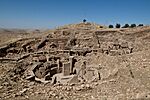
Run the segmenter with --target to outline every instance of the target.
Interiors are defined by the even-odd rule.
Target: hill
[[[150,26],[146,26],[131,28],[114,28],[110,29],[106,26],[100,25],[93,23],[78,23],[63,26],[52,30],[45,30],[39,33],[33,32],[29,32],[22,30],[0,30],[0,34],[7,35],[3,33],[12,34],[18,34],[19,38],[12,36],[12,40],[7,42],[7,39],[1,40],[2,42],[5,41],[0,47],[0,98],[6,100],[19,99],[27,99],[31,100],[36,99],[48,99],[52,100],[63,99],[71,100],[78,99],[97,100],[101,99],[116,100],[131,100],[150,99],[150,44]]]

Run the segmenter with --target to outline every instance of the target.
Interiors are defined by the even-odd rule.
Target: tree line
[[[122,25],[117,23],[114,27],[114,25],[110,25],[107,27],[112,28],[133,28],[139,26],[137,27],[145,26],[143,24],[139,24],[139,25],[134,24],[128,25],[130,24],[125,24],[125,25],[121,27],[121,26]]]

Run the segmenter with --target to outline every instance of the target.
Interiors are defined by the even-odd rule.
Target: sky
[[[142,23],[148,25],[150,24],[150,0],[0,0],[0,27],[3,28],[53,28],[67,24],[77,23],[82,22],[83,19],[85,19],[89,22],[93,22],[99,24],[106,25],[119,23],[123,25],[127,23],[130,24],[134,23],[138,24]]]

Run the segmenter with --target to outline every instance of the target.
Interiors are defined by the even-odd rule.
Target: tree
[[[129,26],[129,24],[125,24],[122,28],[128,28]]]
[[[136,27],[136,24],[131,24],[130,28],[131,27],[132,28]]]
[[[109,25],[109,28],[114,28],[114,26],[113,25]]]
[[[87,20],[85,19],[83,19],[84,24]]]
[[[121,25],[117,23],[116,26],[116,28],[120,28],[121,26]]]
[[[143,24],[139,24],[138,26],[145,26]]]

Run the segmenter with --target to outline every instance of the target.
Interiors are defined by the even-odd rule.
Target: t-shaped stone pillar
[[[73,73],[73,69],[74,65],[73,60],[74,60],[74,56],[70,56],[69,58],[70,66],[70,74]]]
[[[58,69],[57,67],[57,73],[60,73],[60,59],[57,59],[57,65]]]
[[[63,64],[63,68],[62,72],[64,76],[66,76],[70,75],[70,63],[65,63]]]
[[[64,63],[63,66],[63,70],[62,71],[64,76],[71,75],[69,74],[73,73],[73,69],[74,65],[73,60],[74,60],[74,56],[70,56],[69,58],[69,62],[68,63]]]

